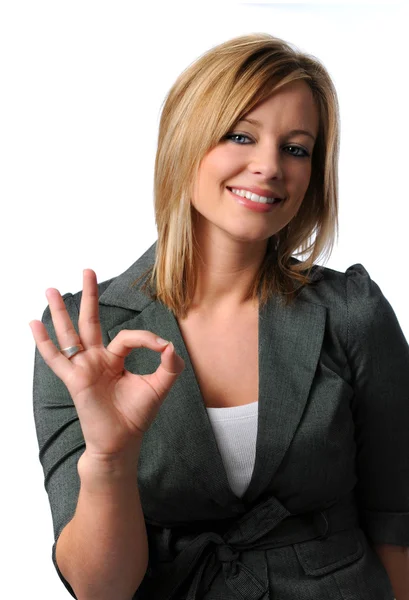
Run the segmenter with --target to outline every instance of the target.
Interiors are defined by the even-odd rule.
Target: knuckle
[[[128,337],[128,330],[122,330],[116,334],[112,341],[114,341],[115,339],[116,344],[125,345],[127,345],[126,344]]]
[[[61,331],[61,335],[66,336],[66,337],[74,335],[76,336],[77,334],[75,330],[72,326],[67,325],[67,326],[62,329]]]
[[[79,323],[83,324],[98,325],[99,325],[99,319],[98,315],[92,314],[93,315],[88,315],[86,318],[85,316],[79,317]]]
[[[138,331],[136,330],[124,329],[119,332],[118,331],[117,337],[121,338],[120,339],[124,338],[124,339],[129,337],[129,335],[138,333]]]

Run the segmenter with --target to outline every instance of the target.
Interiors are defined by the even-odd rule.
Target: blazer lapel
[[[276,296],[259,312],[259,410],[255,465],[250,483],[243,497],[239,499],[231,490],[213,431],[178,323],[172,312],[160,302],[153,301],[140,291],[141,282],[135,287],[130,286],[155,260],[156,241],[135,264],[114,280],[100,297],[101,305],[116,306],[137,311],[134,317],[118,324],[108,330],[109,340],[113,339],[121,329],[137,329],[148,330],[173,342],[177,353],[185,360],[185,369],[173,386],[146,436],[166,434],[167,445],[173,449],[180,449],[187,476],[195,474],[195,485],[222,507],[232,507],[238,511],[253,504],[270,484],[290,445],[305,408],[321,351],[326,321],[326,307],[298,298],[286,308]],[[126,359],[125,368],[132,372],[144,374],[154,372],[160,363],[160,354],[145,348],[132,350]]]
[[[246,503],[252,503],[269,485],[287,452],[304,411],[319,359],[324,335],[326,316],[326,308],[321,305],[307,302],[298,298],[289,307],[285,307],[275,296],[259,313],[259,402],[258,431],[255,464],[251,481],[242,499]]]

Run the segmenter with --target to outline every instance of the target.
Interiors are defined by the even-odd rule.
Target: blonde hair
[[[331,254],[338,231],[338,185],[339,115],[336,91],[327,71],[317,58],[299,51],[283,40],[264,33],[255,33],[237,37],[214,47],[202,55],[180,74],[165,99],[160,121],[154,178],[154,204],[158,233],[155,262],[142,276],[152,273],[142,289],[147,290],[151,298],[162,302],[178,317],[185,317],[192,301],[196,285],[198,252],[195,243],[192,222],[191,192],[203,157],[219,142],[245,114],[285,84],[302,79],[310,86],[319,114],[319,129],[313,152],[310,182],[300,209],[287,226],[268,239],[266,253],[247,298],[255,300],[259,294],[260,308],[274,294],[278,294],[289,305],[300,288],[311,282],[309,276],[316,260],[323,255],[326,260]],[[291,260],[291,254],[304,255],[309,253],[305,261]]]

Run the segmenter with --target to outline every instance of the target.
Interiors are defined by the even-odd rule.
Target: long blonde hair
[[[186,316],[194,294],[196,283],[198,254],[195,250],[192,222],[191,192],[201,161],[207,152],[216,146],[242,116],[285,84],[302,79],[310,86],[319,112],[319,129],[313,152],[310,183],[300,208],[291,221],[275,235],[268,239],[266,254],[256,276],[248,298],[254,300],[259,296],[260,308],[274,294],[278,294],[286,304],[290,303],[300,289],[311,281],[309,276],[316,260],[322,256],[326,260],[331,254],[338,231],[338,186],[339,114],[336,90],[326,69],[317,58],[299,51],[283,40],[264,33],[256,33],[237,37],[214,47],[202,55],[181,73],[165,98],[160,120],[154,179],[154,204],[158,234],[155,262],[143,275],[151,274],[142,289],[147,290],[150,297],[164,303],[178,318]],[[291,260],[291,255],[306,255],[310,253],[303,261]]]

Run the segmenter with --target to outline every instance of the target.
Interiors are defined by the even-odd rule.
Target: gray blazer
[[[371,544],[385,542],[409,547],[409,347],[392,307],[361,264],[352,265],[344,273],[316,265],[312,283],[300,291],[293,305],[287,308],[275,297],[259,313],[259,411],[255,466],[248,489],[240,499],[232,492],[190,360],[176,319],[165,305],[151,300],[132,282],[154,262],[156,243],[123,274],[99,285],[100,316],[105,346],[122,329],[146,329],[172,341],[186,365],[143,439],[137,477],[149,540],[149,568],[134,599],[165,600],[197,599],[250,600],[278,599],[327,600],[393,600],[393,594],[388,575]],[[77,462],[85,447],[76,409],[63,383],[50,371],[36,350],[34,378],[34,416],[46,487],[52,512],[55,541],[75,511],[79,490]],[[126,369],[145,374],[158,368],[160,356],[147,348],[134,349],[126,359]],[[76,328],[81,292],[63,296]],[[48,307],[42,318],[54,342],[55,335]],[[73,598],[74,592],[58,570],[53,543],[52,557],[58,574]]]

